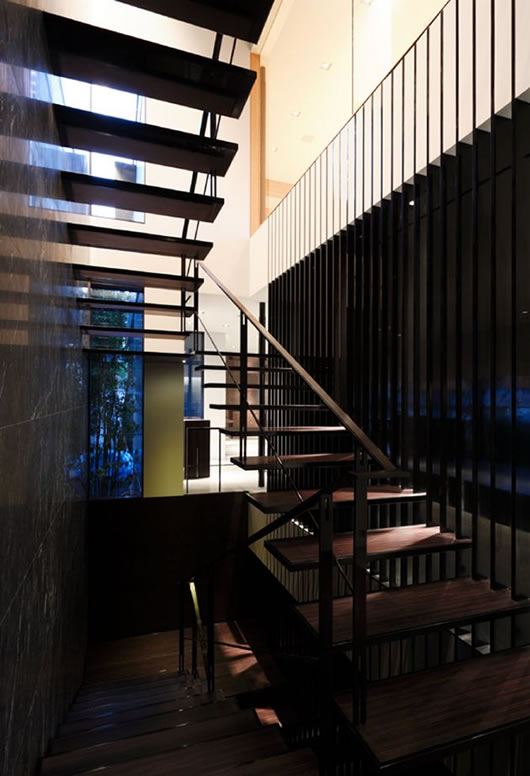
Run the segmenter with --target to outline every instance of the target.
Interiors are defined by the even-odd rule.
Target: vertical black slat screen
[[[477,85],[482,64],[477,53],[477,28],[487,43],[476,2],[453,1],[376,93],[372,95],[274,216],[272,269],[279,277],[271,283],[271,328],[308,369],[329,390],[398,465],[413,469],[413,483],[428,490],[427,522],[438,522],[462,535],[472,532],[472,575],[490,575],[492,583],[510,584],[516,596],[522,563],[518,555],[517,528],[526,510],[526,387],[529,365],[530,285],[527,274],[528,219],[517,218],[528,209],[527,163],[529,126],[527,105],[516,102],[515,45],[511,47],[512,110],[484,125],[483,103],[478,104]],[[350,446],[347,435],[279,438],[281,449],[330,452]],[[293,391],[278,391],[274,400],[283,407],[288,401],[313,402],[311,394],[293,378],[277,374],[268,379],[288,382]],[[495,75],[505,71],[495,49],[495,1],[486,4],[492,13],[489,111],[495,110]],[[281,413],[277,417],[294,422],[335,422],[327,413]],[[295,475],[315,487],[332,475],[316,469]],[[372,514],[378,525],[395,524],[401,510],[391,509]],[[471,65],[471,136],[461,139],[469,127],[464,85]],[[438,565],[427,558],[421,566],[421,578],[435,578]],[[515,0],[511,0],[513,42],[515,38]],[[453,11],[456,36],[454,65],[452,59]],[[451,559],[442,573],[452,574],[456,564]],[[472,21],[471,47],[467,35],[469,17]],[[510,540],[500,552],[500,535]],[[411,507],[404,519],[419,517]]]

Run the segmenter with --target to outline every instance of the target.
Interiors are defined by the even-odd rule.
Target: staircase
[[[208,694],[202,670],[178,671],[178,633],[170,632],[109,642],[94,648],[88,660],[86,679],[57,735],[50,743],[48,756],[42,761],[41,776],[66,776],[104,771],[110,775],[149,774],[153,776],[190,773],[218,774],[265,774],[274,772],[297,775],[318,773],[317,761],[309,750],[290,750],[282,733],[281,723],[270,704],[270,683],[250,648],[242,639],[238,628],[221,622],[216,627],[216,637],[223,642],[217,646],[218,690]],[[186,631],[186,660],[191,668],[192,629]],[[226,639],[237,640],[231,647],[226,645]]]
[[[247,494],[252,526],[248,545],[264,541],[264,550],[257,555],[296,600],[290,606],[293,622],[304,628],[328,683],[321,699],[321,743],[325,772],[333,773],[333,745],[323,737],[332,717],[346,726],[365,754],[362,767],[383,773],[412,773],[414,768],[439,768],[459,751],[512,734],[512,768],[524,768],[527,761],[517,733],[530,723],[530,693],[526,679],[530,666],[530,649],[516,647],[518,617],[530,613],[530,600],[472,573],[473,536],[436,524],[428,507],[428,491],[410,487],[410,474],[396,468],[335,403],[279,343],[237,300],[236,305],[270,347],[268,357],[262,358],[259,378],[267,403],[252,407],[247,398],[247,361],[243,356],[235,367],[226,365],[227,354],[218,353],[227,383],[240,388],[241,406],[230,406],[254,417],[258,429],[224,429],[226,433],[240,438],[241,455],[231,461],[245,470],[265,471],[281,477],[281,490],[271,477],[268,490]],[[290,392],[282,393],[284,381],[299,396],[310,388],[318,402],[308,412],[327,411],[320,425],[303,424],[307,404],[290,403]],[[247,457],[245,441],[249,435],[262,435],[269,447],[268,455]],[[341,452],[325,452],[333,437],[348,438]],[[353,684],[348,688],[343,668],[338,665],[346,656]],[[302,488],[307,476],[322,487]],[[290,580],[305,575],[305,583]],[[287,573],[277,573],[278,563]],[[330,707],[326,694],[334,696]],[[243,341],[241,352],[249,350]]]
[[[395,185],[386,198],[366,202],[363,170],[362,203],[347,222],[300,261],[275,273],[270,289],[269,330],[204,265],[203,271],[241,311],[241,344],[238,367],[228,367],[229,354],[214,350],[221,362],[201,369],[221,373],[220,381],[206,384],[239,388],[240,402],[215,405],[240,414],[239,428],[221,430],[241,441],[234,465],[267,474],[267,491],[248,495],[251,530],[246,546],[254,546],[270,576],[280,580],[293,599],[286,606],[288,616],[305,635],[310,665],[318,665],[317,728],[320,773],[527,776],[530,770],[526,740],[530,718],[530,653],[520,619],[530,612],[530,600],[518,593],[514,570],[511,588],[498,584],[495,567],[496,515],[491,516],[493,568],[489,580],[478,572],[478,510],[465,526],[461,501],[453,521],[447,520],[449,466],[442,434],[439,471],[424,463],[407,434],[409,409],[421,415],[417,374],[410,408],[404,371],[398,388],[398,355],[404,363],[408,348],[399,328],[410,326],[408,305],[400,309],[394,282],[398,275],[408,301],[419,289],[419,221],[425,217],[427,253],[447,258],[447,210],[471,191],[473,271],[478,284],[478,230],[486,221],[478,190],[507,169],[514,192],[528,202],[528,132],[528,108],[512,92],[511,117],[491,115],[488,128],[473,125],[471,141],[462,142],[457,130],[454,154],[441,145],[439,158]],[[212,244],[188,237],[190,219],[213,222],[224,204],[216,191],[216,176],[226,174],[237,148],[218,140],[215,115],[239,117],[254,81],[252,72],[218,60],[223,33],[258,36],[272,3],[214,3],[191,0],[180,3],[129,3],[193,23],[212,24],[217,34],[211,60],[48,14],[42,15],[54,73],[137,92],[204,111],[200,136],[98,117],[56,106],[55,117],[65,143],[192,170],[192,190],[185,192],[64,171],[65,196],[70,202],[106,205],[185,219],[181,237],[69,224],[67,233],[74,244],[181,258],[180,274],[143,273],[84,264],[74,268],[79,281],[117,288],[168,288],[181,291],[181,302],[158,310],[180,315],[181,329],[164,335],[184,339],[189,316],[198,321],[199,263],[203,264]],[[199,632],[169,634],[177,647],[140,661],[111,658],[100,678],[89,676],[41,767],[45,776],[84,774],[100,770],[113,774],[259,773],[309,774],[316,771],[312,753],[289,750],[277,724],[263,725],[257,713],[216,681],[214,605],[208,609],[207,638]],[[90,348],[92,336],[161,336],[161,332],[101,325],[91,317],[81,328]],[[426,277],[428,346],[432,344],[433,275]],[[82,310],[118,309],[91,296],[78,300]],[[255,326],[260,338],[259,354],[248,353],[248,324]],[[394,374],[391,396],[377,389],[380,372]],[[258,372],[259,402],[248,401],[249,375]],[[442,275],[442,330],[448,326],[446,275]],[[186,639],[196,646],[190,674],[184,664]],[[26,190],[27,175],[13,174],[17,193],[46,194]],[[248,436],[260,437],[260,455],[247,456]],[[150,310],[144,302],[118,302],[122,311]],[[197,647],[206,655],[203,680],[197,679]],[[209,192],[196,193],[198,174],[207,172]],[[446,232],[435,240],[434,211],[438,212]],[[10,13],[25,14],[33,25],[36,11],[12,7]],[[515,524],[511,533],[513,568],[517,559]],[[362,106],[362,158],[365,162],[365,110]],[[28,50],[19,65],[38,67]],[[441,414],[447,419],[447,397],[441,397]],[[434,370],[432,352],[426,367],[431,378]],[[454,232],[463,230],[462,209]],[[426,413],[434,418],[432,394]],[[482,177],[484,156],[491,167]],[[249,412],[258,428],[248,428]],[[422,322],[415,307],[413,325]],[[347,344],[351,324],[354,347]]]

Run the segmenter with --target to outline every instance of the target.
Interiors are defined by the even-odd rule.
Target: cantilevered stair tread
[[[113,117],[60,105],[54,105],[54,111],[58,127],[61,144],[67,147],[114,155],[126,158],[203,173],[211,173],[221,176],[225,175],[238,149],[237,144],[212,138],[171,129]]]
[[[249,381],[248,386],[249,389],[257,390],[262,389],[266,391],[279,390],[283,393],[296,391],[301,393],[304,389],[309,393],[309,389],[305,389],[301,388],[300,385],[284,385],[270,384],[250,383]],[[236,382],[208,382],[204,384],[204,388],[229,389],[237,388]],[[232,367],[230,367],[232,371],[234,371]],[[239,374],[239,369],[236,370]]]
[[[206,350],[196,350],[194,355],[221,357],[221,356],[226,357],[237,358],[241,359],[241,351],[228,351]],[[247,358],[269,358],[268,354],[251,353],[247,353]]]
[[[73,264],[74,275],[79,279],[89,281],[93,283],[112,287],[133,288],[162,288],[175,290],[196,291],[204,282],[188,276],[182,276],[170,274],[142,272],[113,267],[103,267],[91,265]]]
[[[210,364],[204,364],[194,367],[198,371],[207,371],[211,370],[218,371],[230,371],[239,374],[241,370],[239,366],[219,364],[212,365]],[[267,373],[276,372],[291,372],[293,371],[291,367],[270,367],[248,366],[246,372],[263,372]]]
[[[327,409],[324,405],[318,404],[281,404],[281,410],[290,411],[326,411]],[[232,403],[228,404],[211,404],[209,405],[212,409],[227,410],[238,412],[241,408],[240,404]],[[277,404],[245,404],[246,409],[263,410],[278,410],[279,408]],[[252,386],[248,385],[249,390]]]
[[[146,313],[151,315],[156,314],[171,316],[179,316],[183,314],[186,317],[191,317],[194,313],[193,307],[187,306],[164,304],[141,302],[130,302],[113,299],[109,299],[93,297],[86,297],[82,298],[78,298],[78,306],[83,309],[100,310],[104,310],[110,312],[120,312],[136,314]]]
[[[290,469],[297,468],[304,468],[314,466],[351,466],[354,460],[353,453],[340,453],[332,454],[310,453],[312,454],[288,455],[283,455],[279,456],[283,465],[278,462],[278,457],[274,456],[262,456],[234,457],[230,459],[232,463],[247,471],[258,470],[276,470],[286,468]]]
[[[108,326],[93,324],[80,324],[80,330],[85,334],[91,336],[114,337],[125,337],[145,339],[151,337],[159,339],[178,339],[183,340],[187,338],[189,332],[174,331],[150,329],[143,329],[113,326]]]
[[[204,260],[213,246],[212,242],[185,239],[177,237],[163,236],[136,231],[86,225],[74,223],[68,223],[67,227],[71,243],[75,245],[121,251],[144,253],[171,257]]]
[[[259,724],[253,709],[246,709],[227,716],[190,725],[128,738],[81,748],[74,751],[50,756],[43,760],[41,770],[42,776],[63,776],[134,759],[162,753],[210,740],[218,739],[255,730]]]
[[[451,533],[440,533],[439,526],[416,525],[377,529],[367,532],[367,553],[370,560],[382,558],[454,551],[471,547],[471,540],[467,538],[458,539]],[[318,541],[310,537],[296,538],[269,540],[265,544],[268,550],[284,565],[291,571],[319,568],[319,552]],[[352,559],[353,541],[352,533],[343,533],[335,536],[333,543],[333,551],[338,560],[347,561]]]
[[[101,85],[164,101],[235,118],[240,117],[257,75],[251,70],[185,51],[162,45],[49,13],[42,13],[26,8],[12,8],[7,6],[7,23],[15,29],[21,24],[30,28],[37,23],[42,24],[50,53],[49,71],[56,75]],[[36,52],[30,47],[21,47],[16,64],[32,68],[43,66]]]
[[[440,756],[478,735],[485,741],[489,735],[504,729],[530,723],[530,648],[523,648],[498,653],[480,658],[466,660],[368,685],[368,721],[357,729],[379,764],[388,768],[403,761],[436,753]],[[346,717],[351,721],[351,692],[342,692],[336,696],[336,702]]]
[[[272,491],[246,494],[249,501],[263,512],[268,514],[288,511],[301,503],[295,491]],[[369,504],[378,504],[411,503],[425,500],[426,492],[415,491],[411,489],[384,485],[386,486],[370,486],[367,495]],[[341,488],[333,492],[333,503],[337,505],[354,503],[354,493],[353,488]],[[300,491],[304,500],[311,498],[318,491],[314,489]]]
[[[224,203],[221,198],[144,184],[99,177],[83,173],[63,171],[61,176],[67,200],[72,202],[106,206],[124,210],[144,212],[178,218],[209,222],[214,222]]]
[[[277,725],[261,728],[242,734],[194,745],[187,748],[163,754],[140,758],[111,766],[105,770],[106,776],[186,776],[199,773],[203,776],[213,776],[219,773],[226,773],[231,768],[241,767],[241,776],[245,773],[246,764],[263,758],[271,758],[279,754],[286,753],[287,747]],[[93,775],[93,770],[87,769],[82,772],[82,776]]]
[[[513,601],[509,589],[491,590],[488,580],[474,580],[470,578],[458,578],[446,581],[436,582],[370,593],[367,597],[367,635],[369,640],[382,640],[399,635],[404,637],[411,634],[469,623],[482,619],[488,619],[530,609],[530,599]],[[345,597],[333,600],[334,643],[342,645],[352,644],[352,597]],[[299,612],[314,632],[318,633],[318,601],[296,606]]]
[[[315,434],[326,433],[341,433],[347,430],[341,426],[287,426],[275,427],[265,426],[261,429],[253,428],[249,428],[244,432],[235,428],[220,428],[219,431],[228,436],[259,436],[263,432],[270,435],[283,435],[311,433]]]
[[[257,43],[273,4],[273,0],[222,0],[181,0],[177,3],[172,0],[122,0],[122,2],[201,27],[253,43]]]

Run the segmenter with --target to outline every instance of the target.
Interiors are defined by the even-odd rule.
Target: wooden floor
[[[435,629],[439,626],[452,626],[467,624],[481,617],[494,617],[530,609],[530,600],[512,601],[509,589],[491,591],[488,580],[473,580],[469,578],[460,578],[447,581],[424,584],[372,593],[367,596],[367,630],[369,639],[381,639],[393,635]],[[333,600],[334,642],[339,644],[352,642],[352,597],[345,597]],[[314,631],[318,633],[318,601],[296,606],[298,611]]]
[[[249,501],[263,512],[269,514],[289,511],[301,502],[294,490],[289,491],[282,491],[260,492],[248,494]],[[398,487],[397,486],[372,486],[368,492],[368,501],[373,504],[411,503],[417,501],[423,501],[426,497],[426,493]],[[354,499],[354,492],[352,488],[343,488],[333,491],[333,503],[337,505],[353,503]],[[303,500],[308,499],[319,491],[313,489],[300,491]]]
[[[414,525],[379,529],[369,531],[367,538],[368,557],[372,560],[383,557],[388,557],[450,551],[472,546],[469,538],[456,539],[453,533],[440,533],[439,526]],[[266,542],[267,549],[291,571],[318,568],[318,541],[310,536],[297,538],[272,540]],[[353,552],[353,533],[343,533],[335,536],[333,544],[333,551],[338,560],[351,560]]]
[[[447,751],[460,740],[510,725],[530,723],[530,647],[458,662],[454,664],[372,684],[368,689],[367,723],[357,728],[381,765],[388,765],[417,753],[424,753],[438,749]],[[336,696],[336,701],[347,718],[351,720],[351,693],[342,693]]]

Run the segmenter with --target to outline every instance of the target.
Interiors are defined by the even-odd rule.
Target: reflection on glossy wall
[[[7,0],[0,0],[0,473],[0,739],[0,773],[19,776],[32,774],[49,738],[67,708],[80,681],[85,649],[85,451],[86,420],[84,371],[66,235],[53,210],[41,210],[31,193],[55,199],[63,199],[58,172],[48,168],[46,155],[31,158],[31,138],[36,136],[53,144],[57,137],[51,108],[41,105],[39,111],[31,111],[26,100],[32,93],[32,73],[12,65],[26,46],[42,56],[42,72],[47,70],[39,25],[18,24],[15,16],[6,24]]]

